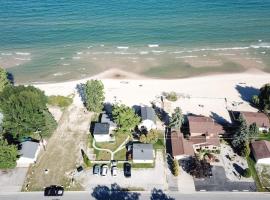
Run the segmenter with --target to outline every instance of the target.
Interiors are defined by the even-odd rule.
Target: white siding
[[[270,165],[270,158],[265,158],[263,159],[259,159],[257,162],[257,164],[265,164]]]
[[[134,163],[147,163],[151,164],[155,161],[153,160],[133,160]]]
[[[97,143],[98,142],[109,142],[110,140],[110,135],[108,134],[106,135],[94,135],[94,137]]]
[[[143,129],[141,128],[144,127],[148,130],[147,131],[153,130],[151,129],[156,129],[157,128],[155,123],[153,121],[146,119],[148,120],[143,120],[139,125],[139,129]]]

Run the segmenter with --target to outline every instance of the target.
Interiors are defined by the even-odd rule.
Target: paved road
[[[43,197],[43,193],[39,192],[23,193],[5,193],[7,194],[0,193],[0,199],[3,200],[62,200],[224,200],[224,197],[228,198],[231,200],[242,200],[240,199],[249,200],[270,200],[270,193],[215,193],[197,192],[199,193],[185,194],[170,192],[169,194],[165,194],[159,190],[154,193],[147,193],[149,192],[138,193],[116,192],[108,194],[100,193],[95,195],[95,197],[92,196],[92,193],[88,192],[65,192],[64,197]]]

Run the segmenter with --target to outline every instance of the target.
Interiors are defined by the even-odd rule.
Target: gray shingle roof
[[[133,145],[133,159],[136,160],[152,160],[154,159],[153,152],[153,145],[151,144],[144,144],[140,143],[136,143],[134,144]]]
[[[96,135],[104,135],[109,134],[109,129],[110,125],[107,123],[95,123],[94,131],[93,134]]]
[[[116,125],[110,118],[107,114],[103,113],[101,117],[101,123],[106,123],[110,124],[111,127],[116,127]]]
[[[146,107],[141,107],[141,116],[142,120],[147,120],[147,119],[152,121],[154,122],[156,121],[156,117],[154,109],[150,107],[144,106]]]
[[[24,141],[26,142],[22,142],[21,145],[21,150],[19,151],[21,156],[23,157],[30,158],[34,159],[35,157],[35,155],[39,147],[39,143],[30,141]]]

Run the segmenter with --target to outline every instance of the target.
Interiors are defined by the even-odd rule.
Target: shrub
[[[166,99],[170,101],[177,101],[178,98],[176,93],[174,92],[171,92],[167,93],[163,93]]]
[[[248,168],[246,168],[243,173],[243,177],[247,178],[251,177],[251,170]]]
[[[52,95],[54,96],[49,96],[48,99],[48,104],[50,105],[62,107],[67,107],[72,104],[73,100],[72,98],[67,97],[58,95],[56,96]]]
[[[172,167],[172,173],[174,176],[178,176],[179,174],[179,165],[177,160],[173,160]]]

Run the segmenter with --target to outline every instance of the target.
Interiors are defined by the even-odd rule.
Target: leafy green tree
[[[158,141],[159,133],[157,130],[151,130],[146,134],[142,134],[140,137],[140,142],[145,143],[151,143],[153,144],[157,142]]]
[[[40,135],[47,136],[56,128],[56,123],[53,117],[49,112],[46,105],[47,101],[47,98],[44,93],[40,90],[32,86],[24,87],[26,86],[8,86],[2,91],[0,98],[0,108],[4,116],[3,123],[3,131],[7,134],[12,135],[14,139],[20,139],[26,136],[36,136]]]
[[[101,112],[104,106],[104,102],[105,98],[104,93],[104,87],[103,83],[99,80],[90,80],[86,82],[85,89],[86,101],[85,103],[86,107],[89,111],[96,112]]]
[[[259,101],[259,105],[260,109],[268,112],[270,109],[270,83],[266,84],[260,89],[260,94],[258,95]]]
[[[1,138],[0,139],[0,169],[8,169],[15,168],[16,166],[16,161],[18,157],[18,150],[16,146],[14,145],[9,145],[7,141]]]
[[[252,102],[256,107],[259,106],[260,102],[260,100],[258,96],[259,95],[253,95],[252,98]]]
[[[5,70],[0,67],[0,92],[2,92],[5,87],[10,84],[9,80],[8,79],[8,75],[6,71],[7,70]]]
[[[72,104],[73,100],[72,98],[58,95],[57,96],[53,95],[54,96],[49,96],[48,99],[48,104],[54,106],[58,106],[62,108],[64,108],[70,106]]]
[[[176,128],[180,129],[184,121],[184,119],[181,108],[180,107],[176,107],[173,114],[172,115],[171,119],[170,117],[169,127],[172,128]]]
[[[139,124],[141,119],[140,118],[135,112],[132,108],[129,107],[122,104],[120,105],[116,104],[113,106],[112,115],[114,120],[118,127],[118,132],[124,133],[129,132],[132,130]]]

